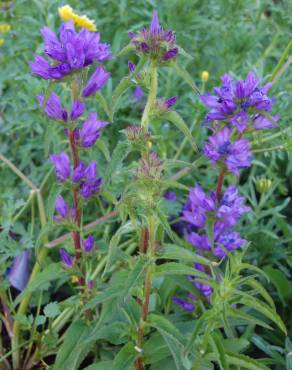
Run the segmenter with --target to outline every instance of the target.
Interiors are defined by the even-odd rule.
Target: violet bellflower
[[[93,250],[94,246],[94,236],[90,235],[83,241],[83,248],[86,253],[90,253]]]
[[[96,163],[93,161],[91,161],[88,166],[84,171],[83,178],[80,184],[80,194],[86,199],[90,197],[99,191],[101,186],[102,180],[102,179],[97,177]]]
[[[102,88],[106,83],[110,77],[110,73],[106,71],[103,67],[99,66],[98,65],[95,71],[91,76],[84,89],[82,93],[83,97],[88,97],[100,90],[102,89]]]
[[[75,217],[75,211],[73,208],[69,208],[69,206],[61,195],[58,195],[56,198],[55,205],[55,209],[58,215],[54,216],[54,221],[59,223],[63,222],[67,220],[73,221]]]
[[[62,262],[63,266],[67,269],[69,269],[73,267],[74,263],[74,259],[66,250],[62,248],[59,252]]]
[[[55,120],[59,120],[65,122],[69,119],[74,120],[78,119],[84,113],[85,104],[78,100],[74,100],[70,113],[63,108],[60,98],[56,93],[52,93],[47,100],[45,105],[44,110],[48,117]],[[37,100],[41,108],[44,102],[44,95],[38,95]]]
[[[70,159],[68,155],[64,152],[59,153],[61,154],[54,154],[50,156],[50,158],[53,163],[55,167],[56,176],[59,182],[63,182],[69,179],[70,178],[71,170]]]
[[[102,62],[111,58],[111,52],[108,44],[100,43],[100,34],[96,32],[91,32],[85,29],[81,29],[78,33],[75,30],[74,24],[71,20],[61,25],[59,32],[59,39],[54,32],[47,27],[42,28],[41,32],[44,42],[44,51],[47,56],[52,59],[53,64],[50,64],[44,57],[37,55],[35,57],[35,61],[30,64],[32,73],[46,80],[51,79],[59,80],[73,71],[86,67],[95,62]]]
[[[26,287],[29,277],[29,266],[30,258],[31,254],[29,250],[25,250],[27,251],[24,251],[19,255],[15,257],[11,266],[8,270],[7,272],[7,276],[8,280],[13,287],[20,291],[21,291]]]
[[[100,137],[100,132],[102,128],[108,125],[108,122],[98,120],[97,115],[96,113],[91,113],[88,117],[88,118],[83,124],[82,128],[79,130],[78,135],[79,145],[83,147],[84,148],[88,148],[93,146],[98,138]]]
[[[239,169],[249,167],[251,164],[251,160],[252,154],[250,150],[251,148],[249,141],[246,139],[238,139],[231,143],[231,128],[225,127],[219,131],[214,135],[210,137],[204,148],[204,155],[214,164],[220,160],[223,160],[229,170],[239,177]]]
[[[239,132],[243,132],[249,125],[258,130],[270,128],[274,128],[280,116],[270,116],[269,113],[273,107],[274,99],[268,97],[267,92],[273,84],[269,83],[261,87],[259,85],[259,81],[255,76],[253,72],[249,72],[245,80],[233,81],[231,77],[226,73],[221,79],[223,86],[214,88],[215,95],[209,94],[202,96],[201,100],[210,110],[206,117],[207,120],[216,120],[229,122],[232,126],[236,127]],[[268,115],[262,113],[263,111],[269,114]]]
[[[174,59],[177,55],[179,50],[176,44],[176,40],[175,33],[171,30],[165,30],[159,25],[158,14],[155,10],[153,13],[151,24],[149,28],[144,28],[137,32],[130,32],[129,35],[133,45],[138,54],[149,54],[153,58],[159,60],[160,62],[167,61]]]

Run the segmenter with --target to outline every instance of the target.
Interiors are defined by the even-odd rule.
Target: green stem
[[[141,124],[142,127],[148,128],[149,122],[149,117],[152,109],[155,103],[157,95],[158,84],[157,77],[157,66],[155,61],[152,61],[150,67],[150,89],[146,105],[142,115]]]
[[[278,73],[285,61],[285,60],[289,54],[292,49],[292,40],[290,40],[280,59],[278,63],[274,69],[271,76],[270,80],[272,83],[275,79]]]
[[[13,327],[13,335],[11,344],[12,348],[12,352],[13,366],[14,370],[19,369],[19,364],[20,360],[19,351],[18,351],[21,346],[19,343],[19,340],[21,329],[19,321],[15,321]],[[32,283],[40,271],[42,267],[43,262],[46,257],[48,253],[49,249],[44,247],[41,249],[29,279],[28,286]],[[42,196],[40,191],[36,190],[37,197],[37,201],[41,225],[43,229],[47,222],[44,204]],[[19,315],[23,315],[26,313],[30,300],[32,296],[32,293],[28,292],[23,298],[18,308],[17,313]],[[44,237],[44,244],[48,244],[48,238],[46,234]]]

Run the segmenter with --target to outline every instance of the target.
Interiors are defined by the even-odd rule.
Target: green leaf
[[[269,277],[271,281],[277,289],[279,296],[284,304],[290,299],[292,295],[292,291],[291,284],[283,272],[270,266],[265,266],[263,269],[265,272]]]
[[[281,362],[284,366],[285,365],[285,361],[283,357],[277,351],[273,350],[271,344],[266,341],[261,337],[257,335],[255,335],[251,338],[251,342],[262,351],[268,355],[270,357],[275,359],[280,366]]]
[[[107,162],[111,162],[110,153],[107,147],[102,139],[98,139],[100,140],[97,140],[96,144],[97,146],[103,154],[106,159]]]
[[[195,276],[204,279],[206,279],[206,284],[208,284],[208,280],[210,280],[210,277],[204,273],[193,268],[193,267],[185,265],[180,263],[173,262],[169,262],[162,265],[156,266],[155,274],[156,276],[177,275],[186,275]]]
[[[256,280],[254,279],[248,279],[244,284],[244,285],[248,285],[258,292],[264,299],[268,302],[272,309],[275,309],[275,305],[272,298],[271,297],[264,287]]]
[[[162,316],[155,314],[150,314],[148,317],[147,323],[161,332],[163,332],[176,341],[183,345],[185,344],[185,342],[184,338],[177,328],[167,319],[163,316]]]
[[[127,223],[121,226],[116,232],[113,236],[110,242],[109,247],[107,259],[107,262],[103,273],[103,277],[107,274],[115,259],[118,246],[121,236],[128,233],[133,231],[134,228],[130,222],[127,222]]]
[[[219,364],[221,370],[229,370],[229,366],[227,360],[224,347],[222,343],[222,338],[215,332],[213,332],[210,338],[211,340],[211,345],[213,350],[216,354],[218,360],[218,364]]]
[[[58,302],[51,302],[45,306],[44,311],[45,316],[49,318],[53,318],[59,315],[60,314],[60,310]]]
[[[254,325],[258,325],[271,330],[273,328],[263,321],[242,311],[243,310],[234,309],[230,307],[228,307],[227,310],[227,316],[233,318],[240,320],[240,322],[241,324],[246,322],[246,325],[248,325],[248,323]]]
[[[228,362],[232,365],[238,366],[241,369],[260,370],[269,370],[268,368],[261,363],[260,362],[260,365],[258,360],[254,360],[247,356],[241,354],[227,353],[226,357],[227,357]]]
[[[286,334],[286,328],[281,318],[277,313],[276,311],[271,309],[268,305],[263,302],[258,300],[254,297],[246,297],[248,296],[241,298],[239,302],[242,304],[247,306],[261,313],[272,321],[277,324],[280,329]]]
[[[184,135],[188,140],[192,146],[195,152],[198,152],[198,149],[196,144],[194,140],[191,132],[185,122],[182,118],[177,112],[173,111],[169,111],[165,113],[164,112],[163,117],[175,125]]]
[[[112,122],[113,115],[109,106],[106,100],[102,94],[100,93],[102,92],[99,92],[95,95],[97,99],[104,111],[107,115],[111,122]]]
[[[172,244],[165,244],[163,247],[162,254],[158,255],[156,259],[175,259],[184,261],[195,262],[205,265],[210,265],[211,263],[210,261],[203,257],[193,252],[186,249],[186,248],[182,247]]]
[[[163,227],[163,228],[171,240],[174,241],[176,240],[176,236],[174,232],[172,230],[168,222],[168,220],[166,216],[164,214],[158,206],[156,209],[156,215],[158,218],[160,222]]]
[[[157,329],[162,336],[166,343],[173,357],[177,370],[181,370],[185,368],[183,364],[182,353],[182,349],[184,345],[184,338],[178,330],[169,320],[162,316],[154,314],[150,314],[148,318],[148,324],[153,327]]]
[[[84,370],[108,370],[110,369],[112,365],[112,361],[102,361],[100,362],[99,362],[95,364],[93,364],[88,367],[84,368]]]
[[[159,332],[156,332],[146,341],[143,347],[144,354],[145,364],[153,364],[166,358],[170,356],[171,354],[165,341],[162,336]]]
[[[174,68],[175,66],[176,71],[181,78],[196,92],[200,94],[200,91],[196,85],[188,71],[183,67],[178,64],[179,63],[174,63]]]
[[[73,323],[69,328],[66,333],[64,341],[59,350],[56,357],[55,364],[52,370],[63,370],[68,369],[73,370],[77,370],[83,360],[87,355],[90,349],[89,343],[85,343],[85,339],[86,339],[89,333],[89,327],[84,321],[80,320]]]
[[[101,292],[96,294],[96,296],[92,299],[88,301],[83,310],[84,311],[95,307],[99,304],[117,297],[121,296],[123,293],[123,285],[113,285]]]
[[[119,143],[118,143],[113,152],[111,160],[108,166],[104,177],[103,182],[102,189],[106,189],[112,176],[117,169],[122,163],[125,158],[126,158],[130,151],[130,148],[127,142],[121,142]]]
[[[20,293],[14,301],[14,307],[21,301],[26,294],[31,293],[39,289],[43,289],[46,287],[48,287],[48,283],[54,280],[57,280],[65,276],[66,276],[66,272],[61,268],[61,264],[59,263],[50,263],[44,270],[40,272],[36,275],[34,280]]]
[[[113,362],[112,366],[109,370],[131,370],[133,369],[133,365],[135,360],[138,355],[138,353],[135,349],[133,343],[129,342],[119,351]]]
[[[124,291],[123,294],[125,298],[126,296],[129,292],[136,284],[137,283],[147,267],[149,266],[150,262],[149,260],[145,260],[142,256],[136,262],[134,267],[130,273],[125,283],[124,287]]]

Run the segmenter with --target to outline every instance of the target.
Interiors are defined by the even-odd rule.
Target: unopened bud
[[[263,193],[268,191],[271,187],[272,185],[272,181],[269,179],[263,178],[256,181],[256,188],[259,193]]]
[[[209,78],[209,72],[205,70],[201,73],[201,78],[203,82],[207,82]]]

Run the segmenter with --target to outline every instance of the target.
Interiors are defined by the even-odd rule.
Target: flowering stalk
[[[156,61],[152,61],[150,67],[150,86],[149,93],[146,105],[142,115],[141,126],[146,128],[147,130],[149,123],[149,117],[151,110],[153,107],[156,101],[158,85],[157,76],[157,66]]]

